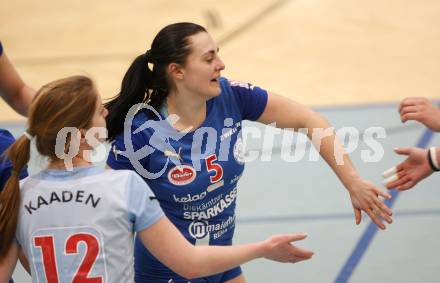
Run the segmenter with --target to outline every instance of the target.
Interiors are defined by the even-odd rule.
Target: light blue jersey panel
[[[19,243],[23,247],[30,262],[33,282],[70,282],[87,278],[95,280],[94,282],[134,282],[133,259],[133,240],[134,232],[146,229],[158,221],[164,215],[154,195],[142,179],[131,171],[120,171],[106,170],[96,167],[77,167],[73,171],[59,170],[45,170],[22,181],[21,186],[22,201],[16,237]]]

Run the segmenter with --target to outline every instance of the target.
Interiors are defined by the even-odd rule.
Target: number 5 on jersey
[[[101,235],[94,228],[88,227],[70,227],[68,228],[56,228],[39,230],[33,235],[32,242],[32,253],[35,271],[39,282],[56,283],[66,282],[79,283],[102,283],[106,282],[106,267]]]
[[[214,171],[215,173],[215,175],[214,176],[210,176],[210,179],[211,183],[215,183],[222,179],[223,177],[223,169],[221,165],[217,163],[216,164],[217,158],[216,154],[213,154],[205,158],[205,162],[207,169],[209,172]]]

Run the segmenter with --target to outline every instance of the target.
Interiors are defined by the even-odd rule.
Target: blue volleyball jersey
[[[0,191],[1,191],[9,178],[11,174],[12,169],[12,165],[11,161],[7,159],[4,155],[6,151],[15,141],[14,137],[12,135],[9,131],[2,129],[0,129]],[[21,179],[27,176],[27,170],[25,169],[24,168],[20,174],[20,179]]]
[[[207,101],[207,114],[205,120],[200,127],[189,132],[177,132],[161,113],[156,113],[157,118],[152,120],[147,111],[140,111],[136,114],[130,127],[125,127],[125,132],[115,138],[107,162],[111,168],[136,170],[148,184],[158,199],[164,212],[190,242],[196,245],[231,245],[235,224],[235,210],[237,194],[237,183],[244,169],[243,153],[241,132],[243,120],[257,120],[263,112],[267,103],[267,91],[249,84],[220,78],[221,94]],[[178,283],[179,277],[156,260],[141,244],[137,244],[135,254],[136,273],[142,272],[154,282],[171,279]],[[130,136],[132,142],[123,140]]]

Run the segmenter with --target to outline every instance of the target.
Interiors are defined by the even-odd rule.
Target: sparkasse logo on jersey
[[[188,165],[179,165],[181,166],[176,166],[169,171],[168,176],[168,180],[173,184],[179,186],[181,186],[189,184],[195,180],[196,176],[196,172],[194,168]]]

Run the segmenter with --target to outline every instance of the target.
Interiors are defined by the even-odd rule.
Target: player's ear
[[[174,63],[172,63],[167,66],[168,76],[174,81],[178,80],[182,80],[184,76],[184,72],[182,67],[180,64]]]

